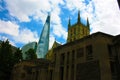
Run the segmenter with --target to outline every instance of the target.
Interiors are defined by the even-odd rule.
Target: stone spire
[[[87,16],[87,26],[90,30],[89,20]]]
[[[80,11],[78,11],[78,19],[77,23],[80,23]]]
[[[69,16],[68,25],[68,29],[71,25],[71,23],[70,18]]]

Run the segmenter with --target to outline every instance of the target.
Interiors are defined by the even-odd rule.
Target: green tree
[[[17,49],[13,56],[14,60],[14,64],[15,64],[23,60],[22,56],[22,52],[19,47],[18,49],[17,47]]]
[[[20,49],[18,48],[12,48],[14,47],[10,45],[8,40],[4,41],[3,40],[0,44],[0,80],[10,80],[11,74],[14,64],[15,64],[21,61],[22,59],[22,54]],[[13,53],[14,49],[16,51],[17,52]]]
[[[14,63],[13,62],[13,55],[11,47],[11,45],[10,45],[8,40],[4,41],[3,41],[0,46],[0,80],[9,80],[10,79],[11,71],[13,67]]]
[[[26,53],[25,51],[26,56],[26,60],[30,60],[37,59],[37,56],[34,49],[29,49]]]

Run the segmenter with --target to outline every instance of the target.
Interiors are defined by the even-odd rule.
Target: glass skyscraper
[[[27,44],[22,47],[22,49],[21,49],[23,54],[22,55],[23,59],[26,60],[26,56],[25,51],[26,53],[29,49],[33,49],[35,52],[37,47],[37,42],[31,42]]]
[[[37,47],[36,54],[37,54],[37,58],[45,58],[46,53],[48,52],[49,46],[49,39],[50,25],[50,15],[48,15],[45,23],[41,34],[40,37]]]

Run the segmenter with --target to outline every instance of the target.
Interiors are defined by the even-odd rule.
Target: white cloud
[[[7,6],[8,9],[11,15],[16,17],[21,21],[25,22],[26,20],[26,22],[30,21],[30,17],[29,19],[30,16],[35,16],[35,18],[38,17],[37,19],[44,20],[41,18],[45,17],[45,15],[41,17],[41,14],[43,14],[44,12],[44,14],[49,11],[51,11],[52,7],[53,8],[50,2],[48,1],[50,0],[17,0],[9,1],[11,0],[6,0]],[[40,13],[40,14],[36,14],[39,13]]]
[[[52,10],[51,19],[51,23],[57,24],[61,24],[61,18],[59,17],[60,13],[60,8],[59,7],[55,7],[53,11]]]
[[[53,34],[59,37],[61,37],[66,40],[67,38],[67,31],[64,29],[66,28],[64,28],[60,25],[53,25]]]
[[[38,39],[38,37],[37,32],[34,32],[26,28],[24,29],[20,29],[20,26],[15,23],[14,23],[10,21],[4,21],[0,20],[0,33],[3,33],[12,36],[10,38],[15,41],[14,44],[17,43],[27,43],[31,41],[37,41]],[[5,38],[7,37],[1,36],[2,41],[3,39],[7,39]],[[13,44],[13,41],[10,40],[12,44]]]
[[[28,0],[30,1],[26,0],[17,0],[9,1],[11,0],[6,0],[7,6],[8,9],[11,15],[16,17],[21,21],[30,21],[29,16],[32,15],[33,11],[34,13],[36,9],[34,8],[38,8],[36,7],[38,6],[33,3],[38,3],[36,4],[40,3],[36,0]]]
[[[87,5],[83,2],[86,0],[66,0],[66,8],[71,11],[73,11],[75,9],[81,10],[82,14],[81,13],[82,18],[86,19],[86,17],[89,17],[90,23],[91,26],[90,26],[92,29],[91,33],[93,33],[99,31],[111,34],[113,35],[120,34],[120,21],[119,23],[120,16],[120,12],[117,2],[117,0],[90,0],[88,5]]]
[[[55,40],[54,36],[52,35],[50,35],[50,39],[49,42],[50,40],[49,45],[49,49],[51,49]]]
[[[37,33],[30,30],[26,28],[25,29],[19,30],[19,35],[14,37],[13,37],[16,42],[25,43],[36,41],[38,41],[38,37]]]
[[[17,36],[19,31],[18,28],[20,27],[18,25],[9,21],[4,21],[0,20],[0,33],[5,33],[13,36]]]
[[[85,5],[85,4],[81,2],[85,0],[66,0],[66,8],[67,8],[71,11],[73,11],[75,8],[75,10],[84,9]]]
[[[61,19],[59,15],[60,15],[61,12],[59,7],[55,7],[52,14],[51,15],[51,24],[52,22],[51,27],[53,28],[53,32],[52,33],[58,37],[60,37],[66,40],[67,36],[67,31],[66,30],[62,25]]]
[[[95,11],[96,17],[97,20],[92,22],[91,25],[92,29],[93,27],[92,33],[98,31],[102,31],[110,34],[117,35],[115,34],[120,34],[120,21],[119,23],[120,15],[120,11],[117,5],[117,1],[113,0],[109,0],[103,1],[105,0],[99,0],[101,1],[94,0],[95,5],[96,9]]]

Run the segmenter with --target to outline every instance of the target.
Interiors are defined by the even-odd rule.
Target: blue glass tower
[[[49,46],[49,39],[50,25],[50,15],[48,15],[45,23],[41,34],[40,37],[37,47],[36,53],[38,58],[45,58],[46,53],[48,52]]]
[[[25,45],[21,48],[23,55],[22,53],[23,60],[26,60],[26,56],[25,51],[26,53],[29,49],[33,49],[35,52],[37,47],[37,42],[31,42]]]

